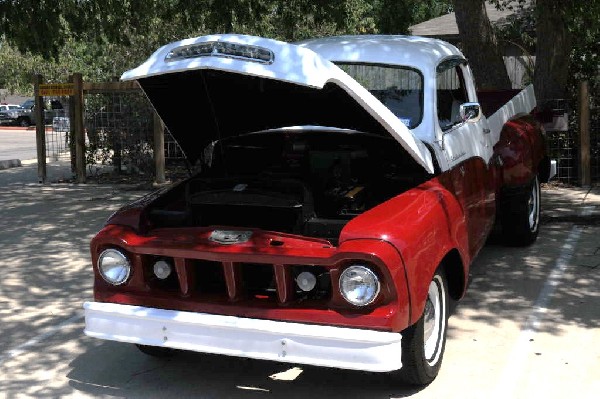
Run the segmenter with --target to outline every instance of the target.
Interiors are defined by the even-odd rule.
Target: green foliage
[[[428,0],[405,0],[401,1],[395,0],[380,0],[376,8],[378,13],[377,18],[377,25],[381,33],[388,34],[407,34],[410,26],[448,13],[452,11],[452,1]]]
[[[3,35],[0,41],[0,85],[14,92],[31,95],[33,90],[31,82],[34,74],[42,74],[47,81],[63,81],[74,72],[82,73],[84,80],[99,81],[109,80],[140,63],[157,48],[169,41],[211,33],[239,33],[270,37],[286,41],[295,41],[311,37],[341,34],[406,33],[408,26],[448,12],[451,8],[451,1],[428,0],[291,0],[285,1],[269,0],[26,0],[0,1],[0,25]]]
[[[497,34],[501,39],[521,46],[526,54],[535,55],[536,36],[535,31],[537,17],[541,7],[548,7],[555,13],[560,13],[567,16],[568,26],[572,41],[572,47],[570,55],[570,61],[569,76],[570,80],[568,90],[575,104],[578,87],[578,82],[582,80],[590,80],[590,86],[591,100],[596,102],[600,101],[594,94],[600,86],[600,54],[599,50],[600,36],[600,1],[596,0],[587,2],[571,0],[550,0],[538,1],[534,7],[530,7],[530,1],[522,0],[495,0],[497,7],[510,9],[516,12],[515,16],[509,19],[508,23],[498,28]]]
[[[598,22],[600,19],[600,1],[596,0],[589,2],[574,2],[571,9],[571,21],[570,28],[573,38],[575,39],[573,44],[571,70],[574,77],[579,80],[583,79],[596,80],[600,79],[600,71],[598,67],[600,64],[600,25]]]
[[[41,55],[28,52],[23,54],[6,43],[0,40],[0,87],[8,89],[11,92],[29,96],[33,95],[33,76],[37,74],[41,74],[50,82],[64,82],[73,71],[77,71],[77,66],[84,63],[84,60],[76,60],[73,65],[69,65],[62,61],[51,61],[44,59]],[[71,47],[65,47],[64,51],[72,51]]]

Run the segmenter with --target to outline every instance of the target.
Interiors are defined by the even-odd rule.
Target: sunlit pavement
[[[36,164],[0,171],[0,398],[26,397],[229,398],[277,397],[286,398],[378,398],[401,397],[428,398],[596,398],[600,389],[600,223],[600,188],[592,190],[545,186],[542,195],[544,206],[542,229],[537,243],[528,248],[507,248],[490,239],[472,267],[471,284],[465,298],[458,304],[451,317],[446,353],[440,375],[430,386],[419,389],[401,385],[384,375],[291,365],[185,352],[167,360],[158,360],[142,355],[133,345],[101,341],[83,336],[82,302],[91,299],[92,277],[89,258],[89,240],[111,213],[121,205],[143,194],[125,187],[97,185],[37,184]],[[53,179],[70,174],[68,164],[49,165]]]

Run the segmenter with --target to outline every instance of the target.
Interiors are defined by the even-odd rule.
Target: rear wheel
[[[510,245],[519,246],[524,246],[533,243],[537,238],[539,232],[539,228],[541,196],[539,179],[536,175],[528,187],[526,191],[507,200],[502,211],[502,232],[505,242]]]
[[[428,289],[428,293],[423,314],[416,323],[402,332],[402,367],[399,371],[400,377],[407,383],[418,385],[428,384],[435,379],[441,366],[446,340],[448,312],[448,295],[447,282],[443,270],[439,268],[434,275]]]

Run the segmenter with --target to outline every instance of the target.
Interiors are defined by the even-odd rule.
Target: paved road
[[[0,171],[0,301],[0,397],[97,398],[308,398],[546,398],[596,398],[600,389],[598,374],[600,367],[600,226],[580,218],[577,225],[559,217],[544,224],[538,242],[527,248],[508,249],[492,242],[485,247],[473,266],[469,292],[456,308],[449,322],[449,334],[443,366],[439,376],[430,386],[420,389],[399,385],[381,375],[188,353],[166,360],[156,360],[139,353],[133,345],[95,340],[83,335],[82,302],[91,299],[92,280],[89,262],[89,240],[110,213],[120,205],[143,193],[105,186],[80,185],[1,184],[10,171]],[[591,203],[587,196],[569,197],[566,192],[543,191],[546,200],[552,195],[565,201],[556,206],[568,212],[585,200],[589,213],[600,207],[599,195]]]
[[[35,129],[4,129],[0,126],[0,161],[5,160],[17,159],[22,160],[36,159],[36,148]]]

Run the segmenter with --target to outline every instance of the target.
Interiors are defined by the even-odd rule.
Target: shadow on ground
[[[399,384],[385,375],[299,366],[300,373],[293,380],[277,379],[293,365],[184,352],[168,360],[158,360],[139,353],[133,345],[99,341],[82,336],[83,325],[81,321],[64,326],[59,332],[33,344],[30,351],[0,364],[0,384],[7,396],[60,397],[68,396],[155,397],[275,397],[298,398],[315,397],[376,398],[417,396],[421,390]],[[82,302],[91,298],[92,276],[89,261],[89,241],[110,214],[121,205],[144,193],[103,186],[25,186],[6,187],[0,194],[0,269],[3,277],[0,286],[0,316],[2,324],[0,352],[21,345],[51,327],[80,313]],[[541,332],[557,335],[564,334],[563,325],[575,325],[591,329],[600,328],[600,313],[589,307],[597,305],[600,267],[594,265],[598,245],[597,230],[584,224],[551,223],[543,225],[539,240],[529,248],[505,248],[492,237],[471,269],[471,284],[466,296],[456,309],[450,321],[449,346],[465,332],[467,322],[500,328],[503,322],[510,321],[524,326],[542,291],[552,282],[551,295],[544,304],[547,308],[536,329]],[[451,370],[451,363],[442,367]]]

